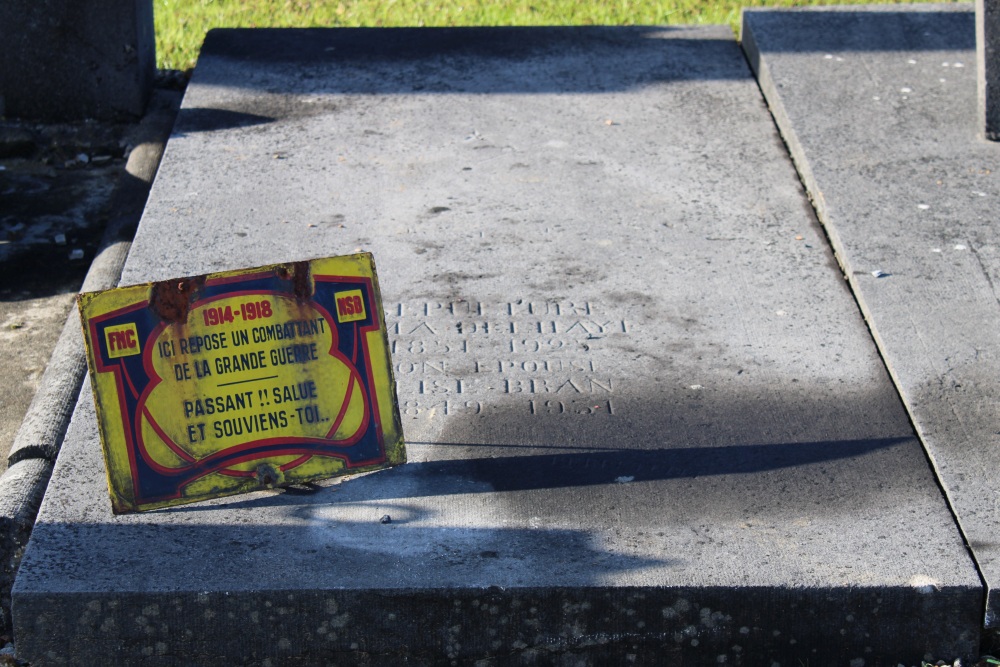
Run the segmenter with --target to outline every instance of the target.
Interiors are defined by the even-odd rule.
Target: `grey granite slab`
[[[1000,273],[1000,239],[997,226],[1000,145],[979,138],[975,57],[975,23],[973,5],[931,5],[772,12],[745,12],[742,44],[757,69],[761,86],[918,431],[927,448],[990,591],[985,625],[998,626],[996,588],[1000,579],[1000,491],[995,478],[1000,465],[1000,310],[996,286]]]
[[[726,27],[545,29],[220,31],[209,34],[122,279],[133,282],[370,249],[378,263],[410,462],[400,468],[286,492],[270,492],[139,515],[111,516],[88,388],[84,390],[13,593],[18,651],[38,665],[110,656],[156,664],[385,664],[483,661],[487,664],[732,663],[841,664],[973,655],[978,648],[982,586],[903,407],[830,252],[739,48]]]

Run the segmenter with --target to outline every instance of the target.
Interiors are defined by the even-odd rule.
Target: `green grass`
[[[355,27],[541,25],[651,25],[674,24],[728,24],[736,30],[742,6],[783,7],[826,4],[868,4],[872,0],[616,0],[594,1],[562,0],[506,0],[495,2],[483,0],[332,0],[311,2],[306,0],[154,0],[158,67],[172,69],[193,68],[205,32],[214,27]]]

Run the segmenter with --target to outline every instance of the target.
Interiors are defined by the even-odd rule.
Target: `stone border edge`
[[[74,409],[87,368],[78,315],[74,307],[68,316],[31,404],[13,442],[8,459],[8,468],[0,477],[0,633],[9,634],[12,630],[11,591],[19,565]],[[180,106],[183,93],[158,88],[153,94],[146,113],[129,137],[133,147],[112,198],[110,208],[112,215],[80,291],[99,291],[117,286],[137,226]]]

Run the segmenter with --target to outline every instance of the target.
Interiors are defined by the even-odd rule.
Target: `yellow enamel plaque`
[[[361,254],[200,276],[83,294],[78,297],[114,513],[146,510],[405,463],[405,451],[377,278],[371,254]]]

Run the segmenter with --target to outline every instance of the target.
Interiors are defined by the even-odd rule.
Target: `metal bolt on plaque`
[[[372,255],[360,254],[225,272],[81,294],[78,299],[113,511],[118,514],[146,510],[397,465],[406,458],[380,293]]]

